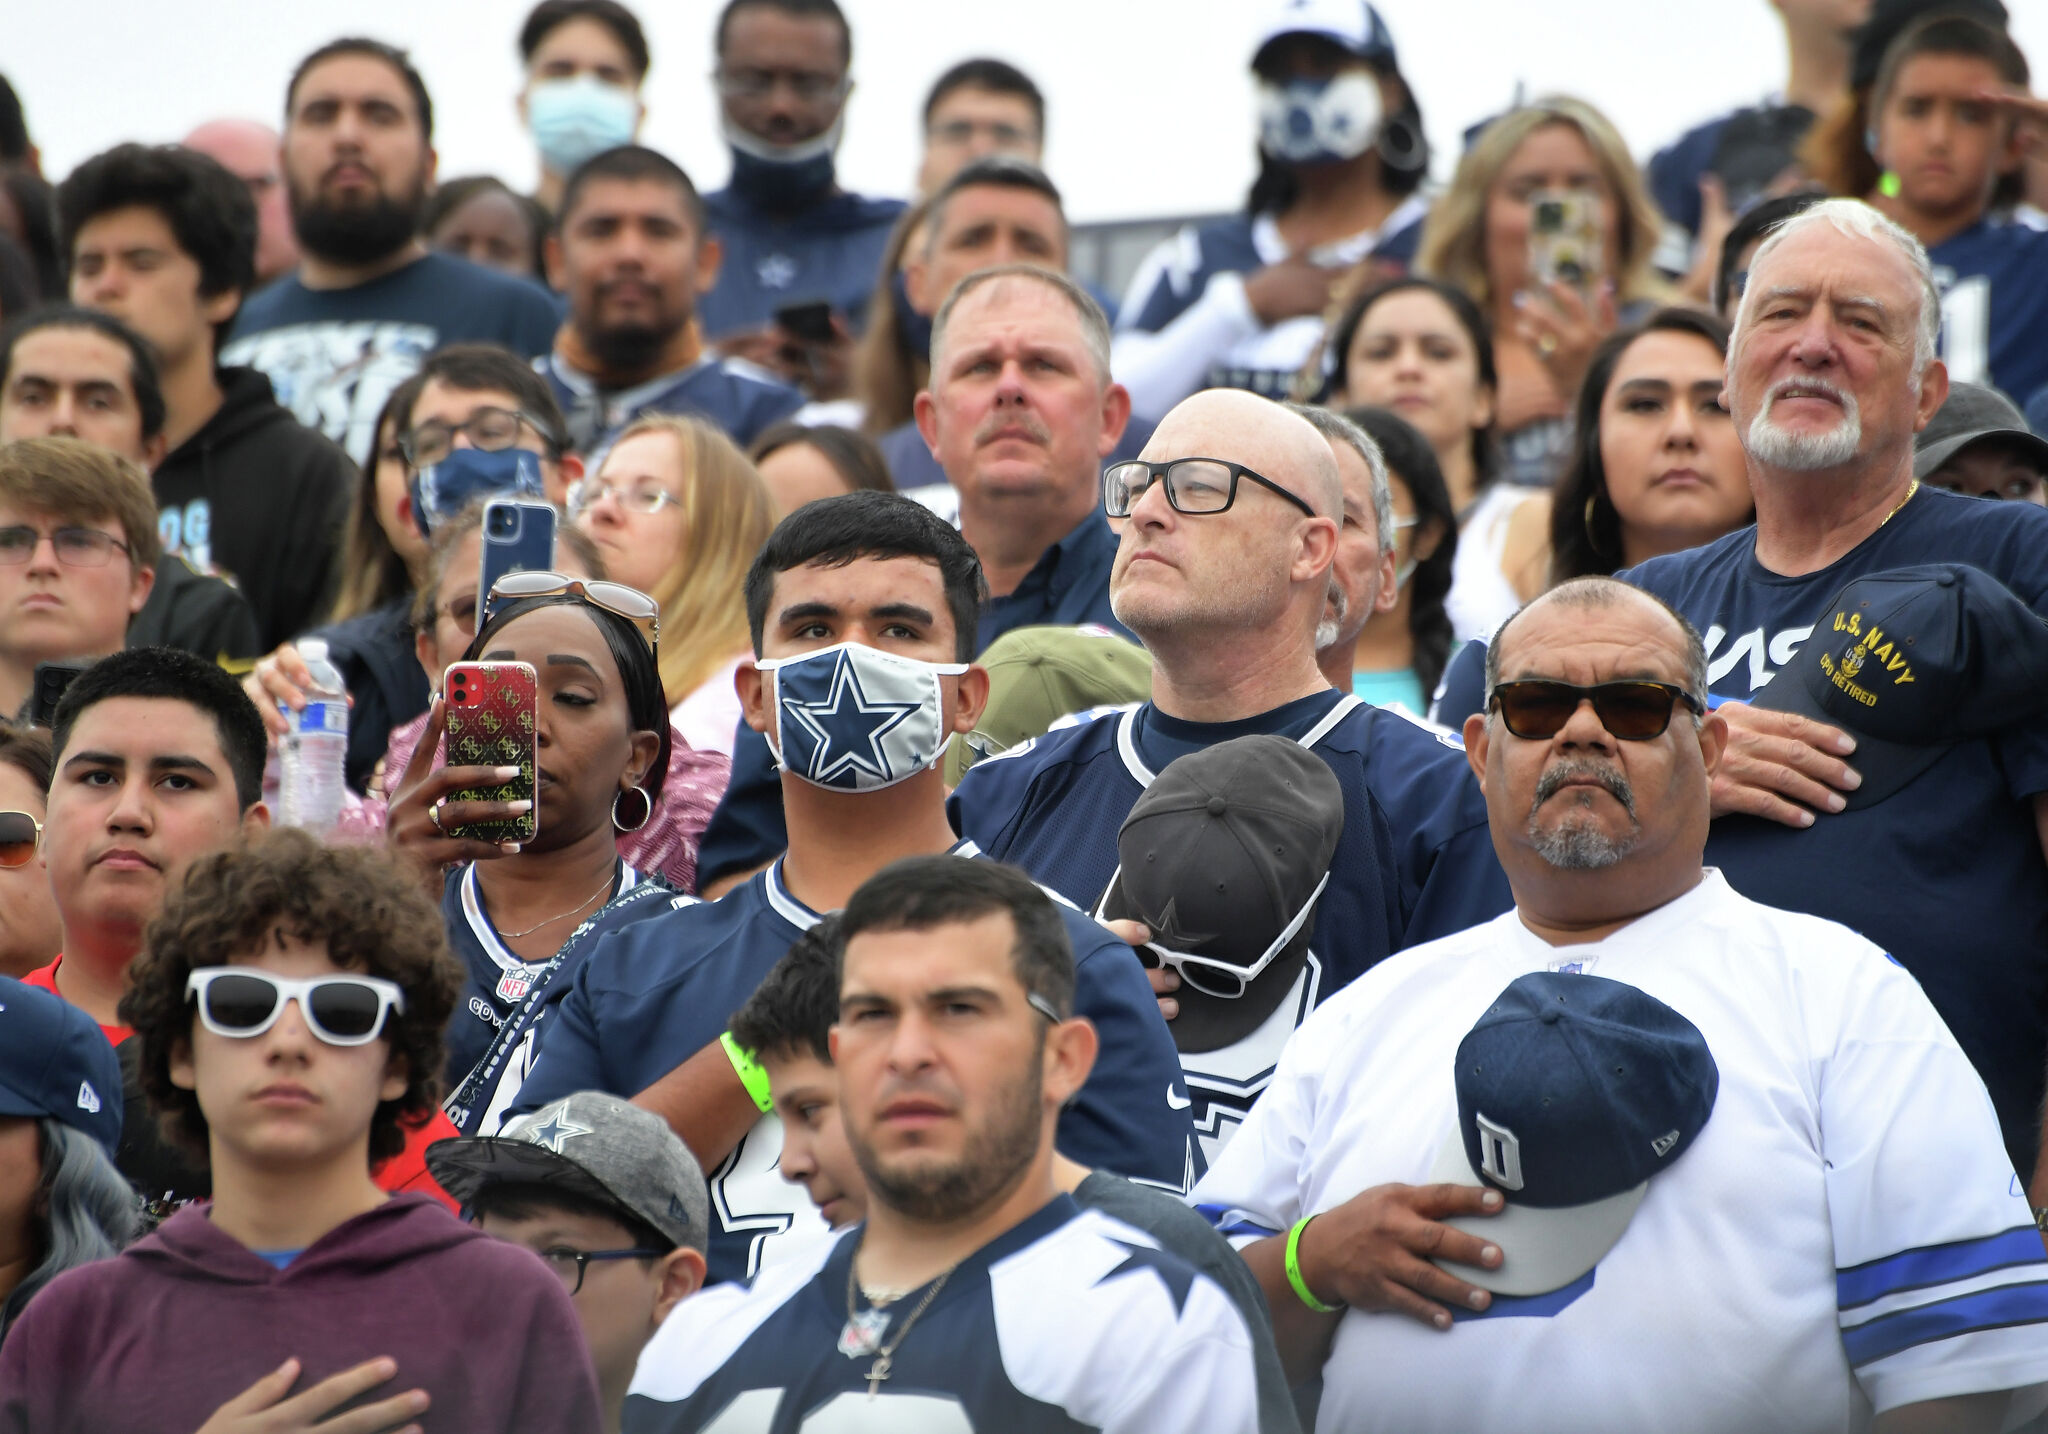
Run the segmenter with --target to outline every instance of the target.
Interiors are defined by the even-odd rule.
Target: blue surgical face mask
[[[491,451],[456,447],[447,458],[414,474],[408,482],[414,516],[422,533],[430,537],[439,524],[473,504],[495,497],[546,499],[538,455],[519,448]]]
[[[843,131],[844,109],[825,132],[810,140],[788,145],[772,144],[736,126],[729,117],[721,117],[724,135],[734,159],[730,187],[760,208],[775,211],[797,210],[818,200],[832,187],[835,177],[835,152]]]
[[[547,169],[564,176],[598,153],[630,143],[638,120],[638,103],[631,93],[587,73],[564,79],[534,81],[527,91],[527,110],[532,137]]]
[[[1269,158],[1289,164],[1335,163],[1351,160],[1364,153],[1377,139],[1382,117],[1382,100],[1377,82],[1369,70],[1351,69],[1325,80],[1294,79],[1282,84],[1264,81],[1257,86],[1261,149]]]
[[[941,677],[965,674],[968,664],[931,664],[849,641],[798,656],[758,661],[757,667],[767,674],[776,730],[767,739],[779,765],[805,782],[830,790],[859,793],[884,789],[932,768],[941,758],[948,738]]]

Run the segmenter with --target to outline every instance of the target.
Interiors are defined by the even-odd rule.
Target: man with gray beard
[[[1927,772],[1894,793],[1858,795],[1857,734],[1776,708],[1761,697],[1852,579],[1910,566],[1949,562],[1982,569],[2039,614],[2048,614],[2048,512],[2025,504],[1991,504],[1918,484],[1913,475],[1913,436],[1943,404],[1949,384],[1937,351],[1940,305],[1927,254],[1911,235],[1857,201],[1826,200],[1775,228],[1755,255],[1728,353],[1725,397],[1746,451],[1758,521],[1712,545],[1652,560],[1620,576],[1665,600],[1704,634],[1708,687],[1730,735],[1713,783],[1714,824],[1706,855],[1737,891],[1755,900],[1836,920],[1875,940],[1917,977],[1989,1088],[2016,1169],[2032,1175],[2033,1205],[2048,1206],[2048,1170],[2037,1168],[2044,1057],[2048,1057],[2048,727],[2037,720],[1947,746]]]

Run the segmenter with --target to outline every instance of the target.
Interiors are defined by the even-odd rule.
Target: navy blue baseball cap
[[[1507,1202],[1498,1216],[1453,1219],[1448,1222],[1499,1244],[1505,1258],[1497,1271],[1447,1266],[1463,1280],[1506,1295],[1532,1295],[1560,1288],[1590,1271],[1622,1235],[1654,1177],[1682,1156],[1711,1117],[1718,1090],[1718,1068],[1702,1035],[1686,1017],[1632,985],[1596,976],[1544,971],[1521,976],[1501,992],[1458,1047],[1455,1070],[1459,1122],[1440,1152],[1431,1180],[1493,1187]]]
[[[115,1051],[92,1018],[58,996],[8,977],[0,977],[0,1115],[58,1120],[98,1140],[112,1157],[118,1148],[122,1126],[123,1104],[121,1071]]]
[[[1847,811],[1872,806],[1910,783],[1958,743],[2037,723],[2048,710],[2048,624],[1993,576],[1962,564],[1927,564],[1868,575],[1849,582],[1825,608],[1793,659],[1752,699],[1754,706],[1804,715],[1853,732],[1859,743],[1849,761],[1864,781],[1845,795]]]

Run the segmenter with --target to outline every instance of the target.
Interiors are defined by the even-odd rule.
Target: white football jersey
[[[1465,1434],[1739,1434],[1842,1434],[1867,1428],[1875,1412],[1930,1399],[2048,1382],[2048,1260],[1982,1083],[1912,977],[1862,937],[1835,923],[1751,903],[1710,870],[1697,888],[1596,944],[1553,948],[1528,931],[1515,914],[1393,956],[1332,997],[1302,1025],[1263,1098],[1192,1197],[1240,1244],[1386,1182],[1423,1183],[1458,1116],[1452,1065],[1457,1046],[1501,990],[1519,975],[1544,970],[1584,972],[1635,985],[1688,1017],[1705,1037],[1721,1073],[1715,1111],[1690,1149],[1655,1178],[1623,1236],[1589,1274],[1551,1294],[1506,1299],[1440,1333],[1404,1315],[1346,1313],[1325,1366],[1319,1430]]]

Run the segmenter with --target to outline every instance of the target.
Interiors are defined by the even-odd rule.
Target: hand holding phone
[[[488,502],[483,513],[477,606],[479,627],[490,615],[489,594],[499,578],[513,572],[553,570],[558,515],[549,503],[500,498]]]
[[[497,844],[529,842],[537,831],[536,723],[537,719],[537,678],[533,666],[518,661],[452,663],[444,678],[444,703],[448,768],[492,768],[518,771],[509,781],[460,787],[445,797],[451,808],[458,803],[527,803],[522,813],[472,821],[444,814],[440,829],[448,836]]]
[[[1604,270],[1600,199],[1581,190],[1544,189],[1533,192],[1528,198],[1528,273],[1534,285],[1561,283],[1585,291],[1592,289]]]

